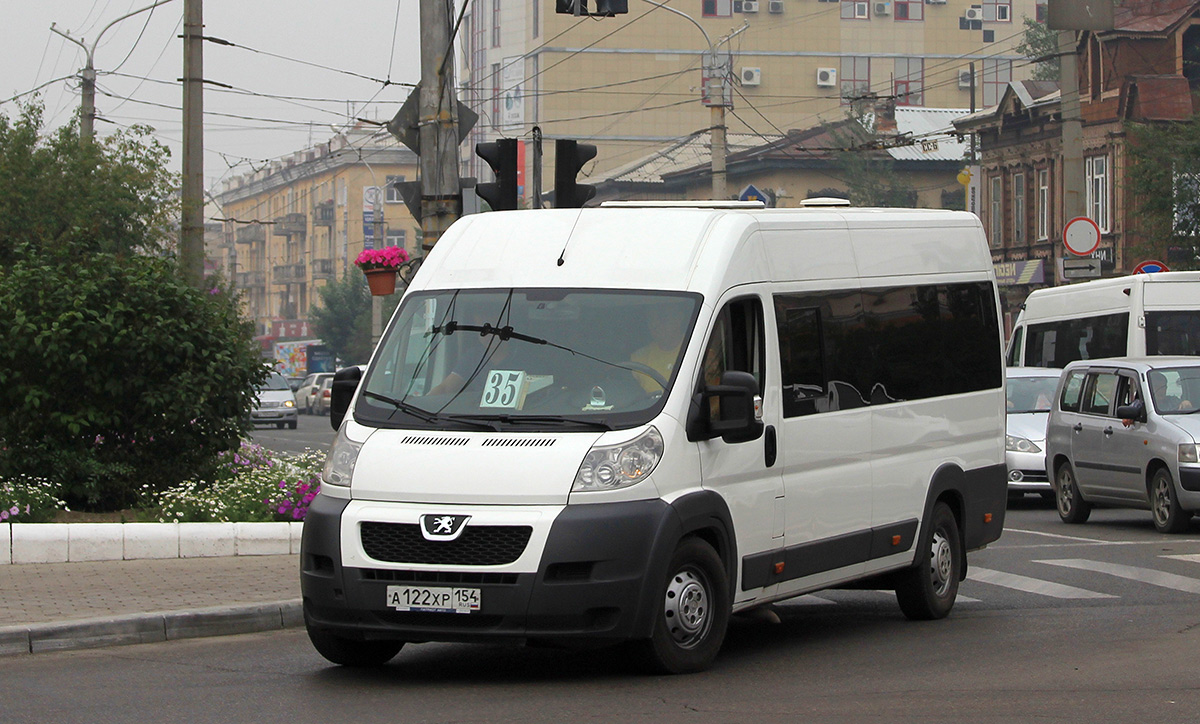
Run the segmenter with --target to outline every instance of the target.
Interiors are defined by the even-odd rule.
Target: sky
[[[206,0],[203,4],[204,34],[236,45],[204,43],[204,79],[233,89],[210,84],[205,87],[204,173],[208,190],[215,191],[222,180],[261,168],[265,162],[328,140],[353,117],[387,121],[397,112],[419,77],[418,0]],[[153,127],[153,136],[171,151],[170,168],[179,172],[182,147],[182,39],[183,0],[172,0],[109,25],[126,14],[151,6],[155,0],[0,0],[0,114],[16,117],[26,93],[38,87],[48,129],[70,122],[80,105],[78,74],[87,62],[84,49],[50,30],[52,25],[93,49],[92,58],[97,74],[96,133],[103,136],[137,123]]]

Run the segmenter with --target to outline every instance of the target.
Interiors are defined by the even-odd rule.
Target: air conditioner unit
[[[770,0],[768,4],[769,12],[773,14],[782,14],[784,11],[784,4],[783,0]]]
[[[874,14],[878,16],[886,16],[891,14],[891,2],[874,2]]]
[[[743,0],[733,0],[732,7],[732,13],[742,13]]]
[[[835,87],[837,84],[837,69],[829,67],[817,68],[816,77],[816,85],[819,87]]]
[[[969,21],[983,21],[983,13],[981,8],[975,7],[970,7],[965,12],[965,19]]]
[[[756,0],[743,0],[742,7],[742,13],[757,13],[759,10],[759,2]]]
[[[958,87],[961,89],[967,89],[971,87],[973,78],[971,70],[959,70],[958,75]]]
[[[762,74],[761,68],[755,67],[743,67],[740,71],[741,84],[744,86],[760,86]]]

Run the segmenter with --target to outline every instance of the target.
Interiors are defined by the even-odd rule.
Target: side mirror
[[[349,409],[350,402],[362,378],[362,369],[358,366],[352,366],[336,371],[331,386],[330,411],[330,418],[331,426],[335,431],[339,429]]]
[[[1147,421],[1147,414],[1144,401],[1140,398],[1127,405],[1118,406],[1116,410],[1116,417],[1123,419],[1129,419],[1143,423]]]
[[[757,383],[752,374],[740,371],[727,371],[722,376],[720,385],[707,385],[697,396],[693,403],[693,412],[689,415],[688,436],[690,440],[701,440],[719,437],[731,444],[752,441],[762,436],[764,428],[762,420],[762,401]],[[716,410],[716,419],[709,419],[712,399],[717,399]]]

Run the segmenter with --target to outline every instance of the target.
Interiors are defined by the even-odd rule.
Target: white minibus
[[[676,673],[703,670],[719,651],[731,615],[820,589],[851,586],[892,590],[909,619],[936,619],[951,612],[968,554],[1001,536],[1006,503],[1003,357],[997,288],[984,235],[975,215],[949,211],[839,208],[773,209],[733,202],[629,202],[596,208],[495,212],[462,217],[442,236],[409,285],[365,370],[354,367],[336,373],[332,419],[338,434],[303,527],[301,572],[305,623],[315,649],[335,664],[382,665],[408,643],[435,641],[508,641],[582,645],[627,643],[652,670]]]
[[[1110,357],[1200,354],[1200,272],[1160,272],[1097,280],[1035,290],[1027,297],[1012,331],[1007,352],[1007,365],[1012,366],[1061,368],[1073,361]]]

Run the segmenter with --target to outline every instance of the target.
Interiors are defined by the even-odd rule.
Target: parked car
[[[255,404],[251,411],[251,421],[252,425],[275,424],[281,429],[286,425],[293,429],[297,429],[298,417],[295,398],[286,378],[278,372],[272,371],[264,382],[257,388]]]
[[[307,414],[313,414],[315,397],[322,381],[326,379],[332,379],[334,373],[330,372],[322,372],[310,374],[305,377],[296,393],[296,402],[299,410]]]
[[[313,413],[321,415],[329,415],[331,407],[331,394],[333,378],[332,373],[329,376],[321,381],[320,385],[315,394],[313,406]]]
[[[1006,369],[1007,385],[1006,465],[1008,476],[1008,489],[1010,496],[1019,496],[1028,493],[1036,493],[1053,500],[1053,493],[1046,471],[1045,443],[1048,418],[1061,373],[1061,369],[1011,367]]]
[[[1059,516],[1066,523],[1084,523],[1094,506],[1150,509],[1156,529],[1167,534],[1185,531],[1194,512],[1200,509],[1200,416],[1194,415],[1200,402],[1200,357],[1144,357],[1073,362],[1064,369],[1047,428],[1047,465],[1052,472]]]
[[[289,386],[293,392],[296,392],[302,384],[305,378],[297,376],[289,376],[285,379],[287,379]]]

